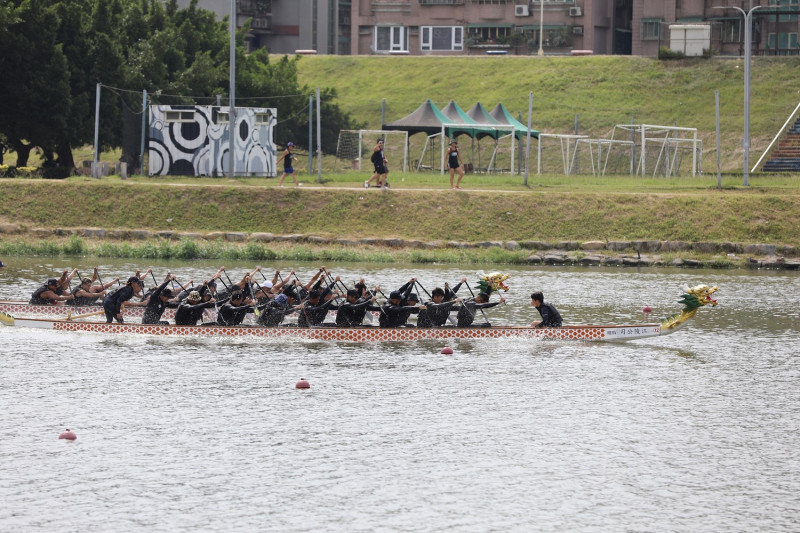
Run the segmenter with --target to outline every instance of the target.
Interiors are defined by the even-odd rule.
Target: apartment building
[[[248,45],[252,48],[264,47],[275,53],[293,53],[298,50],[313,50],[322,54],[359,55],[382,54],[405,55],[536,55],[540,52],[547,55],[610,54],[656,57],[661,47],[686,50],[687,39],[694,39],[692,49],[723,55],[743,55],[745,19],[737,8],[747,11],[753,6],[761,6],[753,12],[753,55],[798,55],[800,0],[236,0],[238,25],[251,18]],[[230,2],[225,0],[199,0],[199,6],[217,12],[220,17],[230,14]],[[702,28],[690,35],[681,28]],[[179,0],[184,8],[190,0]]]

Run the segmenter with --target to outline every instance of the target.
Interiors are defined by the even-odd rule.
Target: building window
[[[470,38],[477,43],[481,43],[491,41],[497,41],[506,38],[511,32],[511,28],[507,26],[486,26],[482,27],[470,27],[468,30]]]
[[[783,11],[796,12],[800,6],[800,0],[769,0],[769,6],[777,7],[778,14]],[[782,22],[797,22],[799,16],[796,14],[788,14],[770,15],[768,18],[770,22]]]
[[[165,118],[167,122],[179,123],[183,123],[194,122],[194,111],[166,111]]]
[[[375,26],[373,49],[378,52],[392,52],[397,51],[404,52],[408,52],[408,28],[401,26]]]
[[[781,55],[794,55],[798,53],[798,33],[769,33],[767,37],[767,48]]]
[[[448,26],[421,26],[421,50],[438,51],[461,51],[463,48],[463,28],[459,26],[450,27]]]
[[[641,40],[659,40],[661,36],[661,27],[662,23],[661,19],[642,19],[642,33]]]
[[[258,124],[269,124],[272,117],[272,114],[269,112],[265,113],[256,113],[255,116],[255,123]]]
[[[721,37],[723,43],[740,43],[743,39],[741,28],[741,18],[732,19],[727,19],[722,21],[722,32]]]
[[[216,120],[215,123],[218,124],[228,124],[229,122],[229,112],[218,112],[216,116]]]

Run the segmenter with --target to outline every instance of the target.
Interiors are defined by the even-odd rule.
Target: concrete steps
[[[777,147],[772,153],[769,160],[765,164],[761,170],[765,172],[800,172],[800,119],[799,117],[787,131],[784,138],[780,140]]]

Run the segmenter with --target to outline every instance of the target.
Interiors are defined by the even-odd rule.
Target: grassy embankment
[[[721,190],[688,178],[661,180],[584,178],[540,179],[529,187],[513,186],[458,192],[433,189],[428,176],[411,176],[404,187],[386,191],[345,188],[332,181],[320,187],[286,188],[265,187],[256,180],[217,181],[200,185],[159,181],[73,178],[65,181],[23,180],[0,180],[0,221],[21,224],[28,230],[39,227],[133,229],[181,233],[223,231],[313,235],[328,238],[393,238],[475,242],[503,240],[556,242],[570,240],[676,240],[800,245],[800,192],[783,178],[764,177],[764,184],[747,189],[729,187]],[[384,247],[280,243],[251,243],[244,245],[185,238],[179,242],[156,239],[140,244],[74,239],[38,241],[29,233],[23,237],[5,237],[0,245],[0,255],[58,254],[141,257],[223,257],[257,259],[299,259],[446,262],[522,262],[530,252],[494,248],[486,250],[391,250]]]

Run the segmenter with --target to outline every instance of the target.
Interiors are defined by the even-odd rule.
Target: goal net
[[[390,170],[407,171],[408,157],[408,132],[402,131],[378,130],[340,130],[337,146],[335,169],[337,171],[357,170],[372,171],[373,167],[370,158],[378,139],[384,139],[384,155],[388,162],[387,166]]]

